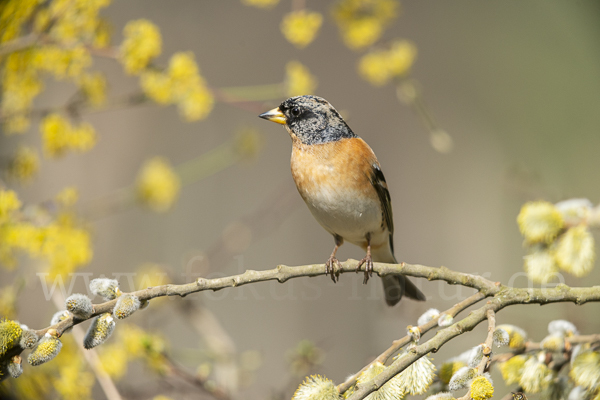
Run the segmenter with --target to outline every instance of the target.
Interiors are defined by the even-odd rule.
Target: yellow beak
[[[270,121],[285,125],[287,121],[285,115],[281,112],[279,108],[276,108],[269,111],[259,115],[259,117]]]

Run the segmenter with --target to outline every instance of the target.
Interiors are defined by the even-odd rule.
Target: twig
[[[481,375],[489,369],[491,358],[493,342],[493,336],[495,329],[495,312],[490,308],[487,312],[488,326],[488,334],[485,341],[482,345],[483,356],[478,366],[478,374]],[[471,389],[462,397],[458,400],[471,400]]]
[[[115,384],[109,375],[104,370],[101,366],[101,361],[95,349],[84,350],[82,346],[78,346],[80,352],[83,357],[90,366],[99,384],[108,400],[123,400]],[[78,326],[75,326],[72,331],[74,337],[77,343],[83,343],[84,339],[84,332],[82,328]],[[53,301],[60,310],[64,305],[64,299],[59,292],[54,292]]]
[[[212,397],[219,400],[229,400],[230,398],[226,392],[220,388],[216,388],[215,390],[210,390],[206,385],[206,381],[190,373],[184,369],[180,367],[166,354],[162,354],[171,374],[180,378],[200,389]]]
[[[478,367],[478,373],[482,374],[487,371],[491,359],[493,342],[493,337],[495,329],[495,313],[493,309],[489,309],[487,312],[488,326],[488,334],[485,342],[483,345],[483,357]]]
[[[0,57],[18,51],[23,50],[36,44],[36,43],[41,37],[37,34],[32,33],[27,35],[26,35],[4,43],[0,47]]]
[[[211,353],[217,354],[214,367],[215,379],[218,386],[224,388],[230,393],[235,393],[238,389],[239,374],[238,367],[235,361],[236,355],[236,346],[226,330],[221,325],[218,319],[208,308],[199,306],[194,302],[182,302],[182,307],[188,320],[202,338]]]
[[[573,302],[577,304],[582,304],[589,301],[600,301],[600,286],[585,288],[570,288],[565,285],[558,285],[554,289],[529,289],[511,288],[503,286],[486,305],[472,312],[469,316],[447,328],[440,330],[434,338],[416,347],[410,352],[399,357],[384,371],[373,379],[360,386],[347,400],[356,400],[363,399],[368,395],[382,387],[387,381],[405,369],[415,361],[429,353],[437,350],[451,339],[473,329],[481,322],[487,318],[488,310],[498,311],[506,307],[517,304],[546,304],[556,302]]]
[[[355,384],[359,376],[372,365],[377,362],[384,363],[394,354],[413,340],[408,334],[407,336],[393,342],[392,346],[390,347],[369,364],[364,367],[357,373],[347,378],[345,382],[337,386],[340,393],[346,392],[351,386]],[[439,315],[446,314],[454,317],[459,313],[472,305],[477,303],[486,297],[482,292],[478,292],[468,298],[458,303]],[[422,335],[434,328],[438,326],[439,316],[424,324],[418,327]]]

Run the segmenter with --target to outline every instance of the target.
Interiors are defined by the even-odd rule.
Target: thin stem
[[[79,351],[91,368],[99,384],[108,400],[123,400],[115,384],[109,375],[102,368],[100,359],[95,349],[91,349],[87,350],[80,346],[78,346]],[[77,343],[83,343],[85,334],[81,326],[75,326],[72,331],[74,338]],[[63,309],[65,300],[58,291],[53,294],[53,301],[58,309]]]
[[[359,376],[371,366],[377,362],[384,363],[398,351],[403,347],[407,345],[412,341],[411,337],[408,335],[398,340],[394,341],[390,347],[369,364],[365,366],[358,372],[347,378],[345,382],[337,386],[340,393],[346,392],[351,386],[355,384]],[[485,295],[478,291],[477,293],[458,303],[451,308],[441,313],[440,316],[434,318],[425,324],[418,327],[422,335],[438,326],[438,321],[441,315],[446,314],[454,317],[463,310],[477,303],[486,297]]]
[[[29,34],[4,43],[0,47],[0,57],[1,57],[14,52],[26,49],[36,44],[40,38],[39,34],[31,33]]]

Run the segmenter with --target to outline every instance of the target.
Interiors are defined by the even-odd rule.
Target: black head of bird
[[[285,125],[292,138],[298,140],[307,145],[327,143],[339,140],[343,138],[352,138],[357,137],[352,131],[334,107],[325,99],[315,96],[298,96],[287,99],[276,108],[260,115],[260,117],[271,121]]]

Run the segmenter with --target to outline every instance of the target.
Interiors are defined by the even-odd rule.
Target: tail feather
[[[386,303],[390,306],[394,306],[396,304],[405,296],[411,299],[419,301],[425,301],[426,297],[408,278],[402,275],[387,275],[382,278]],[[383,246],[382,248],[372,252],[372,258],[374,262],[397,263],[392,251],[391,248]]]

